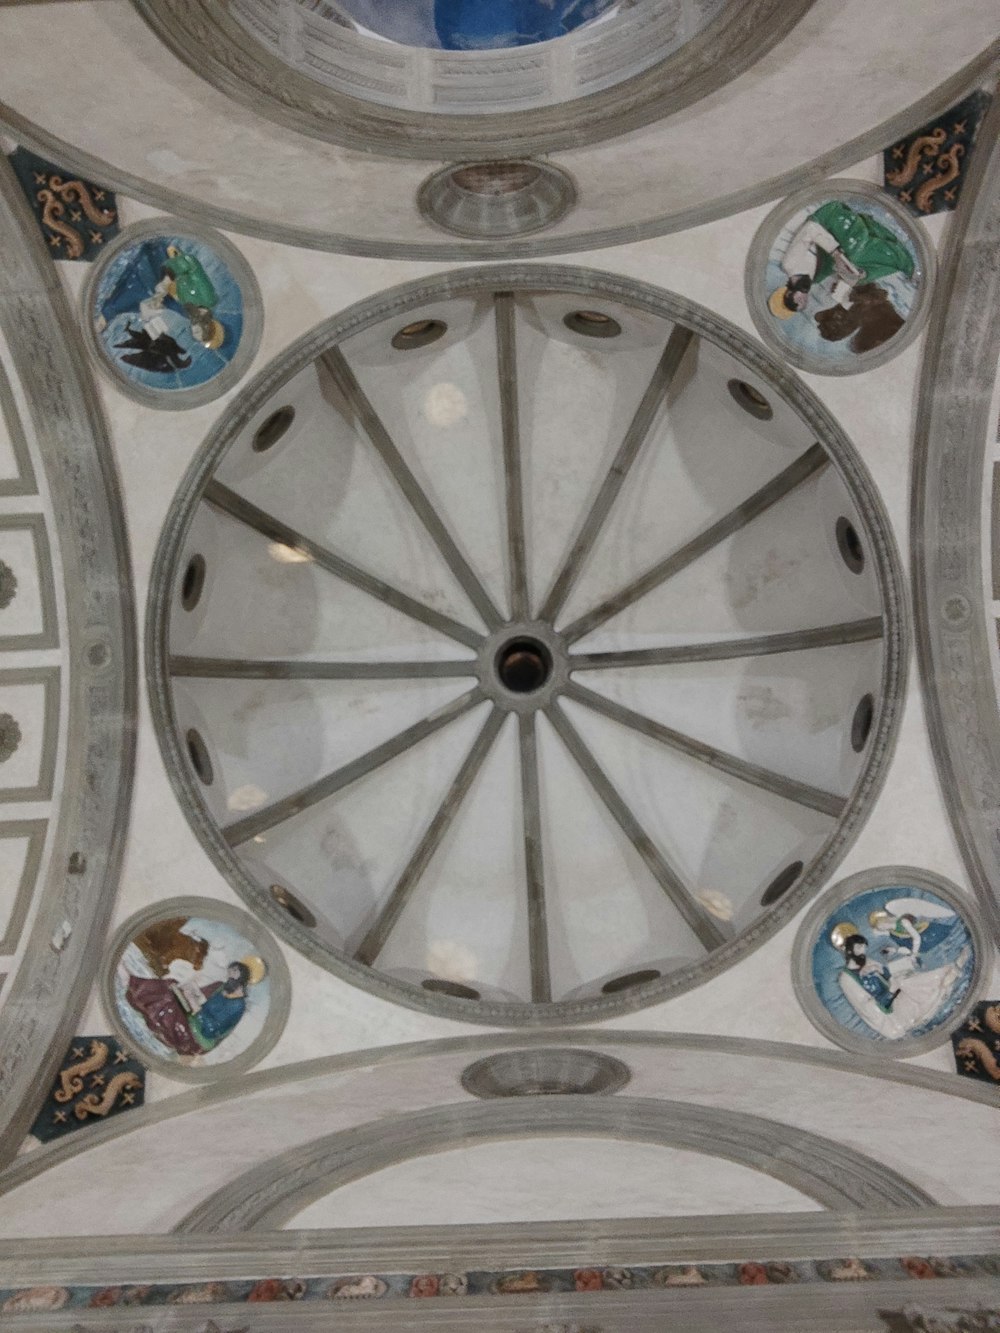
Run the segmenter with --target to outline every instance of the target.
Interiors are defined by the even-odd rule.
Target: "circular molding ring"
[[[263,327],[263,303],[258,283],[251,267],[237,247],[224,236],[209,227],[165,215],[125,227],[89,271],[81,297],[81,320],[85,342],[94,362],[119,391],[141,403],[162,410],[181,410],[201,406],[225,394],[242,378],[259,349]],[[239,289],[242,300],[242,327],[239,344],[227,365],[210,379],[191,388],[161,389],[145,386],[128,378],[106,352],[95,327],[92,311],[101,280],[118,255],[143,239],[157,237],[191,238],[218,254]]]
[[[291,1000],[291,980],[281,947],[256,919],[244,911],[213,899],[193,897],[178,897],[161,901],[130,917],[114,934],[100,975],[100,993],[106,1015],[118,1039],[143,1065],[172,1079],[196,1083],[223,1082],[252,1068],[273,1048],[285,1027]],[[190,1066],[158,1056],[133,1038],[119,1016],[115,990],[115,975],[118,962],[126,946],[140,931],[172,916],[208,918],[229,926],[253,944],[265,959],[270,986],[268,1011],[260,1032],[245,1049],[230,1059],[211,1066]]]
[[[897,732],[905,681],[908,641],[898,557],[881,501],[866,469],[836,421],[798,378],[732,325],[682,297],[613,274],[581,268],[530,264],[466,269],[422,279],[368,299],[331,318],[288,348],[245,389],[215,426],[182,482],[164,525],[152,573],[147,623],[147,660],[152,710],[168,773],[181,807],[219,870],[259,918],[311,960],[366,990],[411,1007],[469,1022],[539,1026],[562,1022],[581,1022],[633,1011],[682,992],[730,967],[792,918],[818,889],[856,835],[878,793]],[[846,810],[794,886],[739,935],[701,959],[617,994],[574,996],[551,1003],[531,1003],[488,997],[476,1002],[433,993],[356,960],[350,953],[331,947],[283,911],[223,838],[193,779],[176,726],[170,669],[169,628],[181,551],[206,484],[235,439],[301,369],[348,338],[381,323],[403,322],[428,304],[484,291],[533,291],[546,287],[582,296],[587,308],[598,298],[621,301],[640,310],[682,324],[742,361],[750,375],[789,404],[824,448],[850,492],[870,539],[869,554],[878,579],[884,619],[884,646],[877,718]]]
[[[651,0],[581,31],[537,47],[463,52],[410,48],[337,27],[334,65],[364,70],[369,87],[387,84],[401,65],[413,71],[392,105],[338,90],[305,75],[269,50],[218,0],[132,0],[140,16],[179,59],[222,92],[276,122],[309,136],[369,152],[429,160],[521,157],[599,142],[656,121],[711,93],[751,66],[788,34],[815,0],[732,0],[697,36],[643,70],[642,52],[669,42],[677,29],[677,5]],[[526,108],[544,71],[568,51],[579,51],[588,82],[600,90]],[[603,77],[607,84],[622,59],[621,45],[630,42],[640,72],[600,89],[599,45],[609,43],[609,65]],[[424,107],[406,105],[406,89],[429,77],[433,94]],[[561,86],[587,87],[568,62],[548,77]],[[485,83],[497,105],[490,113],[462,113],[467,106],[482,102]],[[449,99],[449,85],[458,75],[452,110],[445,114],[434,110]],[[525,65],[535,74],[526,97],[522,81]],[[478,95],[470,100],[467,86],[474,79]]]
[[[887,865],[872,868],[847,877],[830,887],[812,906],[801,924],[793,945],[792,972],[796,995],[810,1021],[828,1039],[845,1050],[869,1056],[883,1054],[897,1059],[922,1054],[941,1045],[964,1020],[979,999],[993,951],[988,931],[976,900],[943,876],[913,866]],[[864,1036],[850,1031],[835,1019],[817,993],[813,978],[813,956],[820,932],[838,906],[868,891],[911,886],[931,893],[952,907],[966,926],[971,936],[974,955],[972,974],[964,998],[933,1030],[917,1037],[896,1039]]]
[[[867,181],[837,177],[823,180],[786,198],[761,223],[750,246],[744,272],[745,297],[755,326],[762,339],[775,353],[795,367],[815,374],[837,376],[858,374],[875,368],[896,357],[921,333],[930,314],[936,275],[936,254],[926,230],[883,189]],[[849,354],[850,358],[839,362],[796,346],[776,332],[777,321],[766,300],[764,278],[772,250],[785,227],[796,214],[833,198],[863,204],[875,205],[894,220],[912,245],[916,259],[915,276],[919,285],[913,310],[900,331],[869,351]]]

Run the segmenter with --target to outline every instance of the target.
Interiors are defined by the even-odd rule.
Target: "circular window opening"
[[[730,394],[736,403],[744,410],[757,419],[763,421],[770,421],[774,414],[770,402],[761,392],[745,381],[730,378],[727,385]]]
[[[586,336],[598,338],[610,338],[619,336],[622,331],[621,325],[611,316],[601,312],[590,310],[579,310],[566,315],[563,321],[565,326],[573,331]]]
[[[520,694],[532,693],[546,684],[552,671],[552,659],[548,649],[541,643],[532,639],[517,639],[501,647],[497,657],[497,674],[502,684],[512,692]]]
[[[438,978],[430,978],[422,980],[421,985],[424,990],[437,994],[447,995],[455,998],[478,1001],[482,998],[480,992],[469,986],[449,980]]]
[[[205,559],[201,554],[195,554],[189,561],[185,569],[181,585],[181,605],[187,611],[193,611],[197,606],[201,598],[206,580],[207,566]]]
[[[447,325],[442,321],[434,319],[424,319],[407,324],[392,337],[390,345],[397,350],[410,350],[426,346],[439,340],[447,332]]]
[[[262,453],[268,451],[287,433],[295,418],[295,408],[290,405],[286,405],[279,408],[267,417],[255,432],[252,442],[252,448],[255,453]]]
[[[763,907],[771,906],[782,898],[795,883],[803,871],[805,864],[801,861],[795,861],[783,869],[771,882],[767,887],[761,897],[760,902]]]
[[[274,901],[296,921],[310,929],[315,928],[317,921],[314,915],[307,906],[284,886],[277,884],[271,884],[270,893]]]
[[[607,981],[601,988],[602,994],[614,994],[655,980],[661,977],[662,973],[657,969],[649,968],[635,971]]]
[[[863,571],[865,564],[865,556],[863,544],[853,524],[845,517],[841,516],[836,523],[836,538],[838,549],[845,564],[852,573],[859,574]]]
[[[200,733],[196,729],[192,728],[186,732],[185,738],[188,756],[195,773],[204,785],[211,785],[214,779],[214,770],[207,747]]]
[[[537,182],[540,174],[539,168],[529,163],[519,162],[489,162],[469,165],[455,169],[451,174],[451,181],[462,190],[478,195],[497,196],[515,193],[528,188]]]
[[[866,693],[860,700],[855,710],[851,726],[851,744],[854,751],[858,754],[864,749],[870,734],[874,718],[874,696],[870,693]]]

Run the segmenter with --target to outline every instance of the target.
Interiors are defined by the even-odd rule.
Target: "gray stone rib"
[[[255,813],[222,828],[221,832],[229,846],[235,847],[289,819],[320,802],[390,761],[470,710],[485,698],[477,686],[383,743],[318,780]]]
[[[474,571],[389,434],[340,349],[331,347],[323,353],[320,359],[334,379],[370,441],[418,518],[430,536],[449,569],[487,626],[492,630],[504,621],[478,576]]]
[[[812,476],[829,464],[829,457],[819,444],[814,444],[788,467],[751,496],[624,588],[576,620],[562,631],[567,643],[575,642],[683,570],[699,558],[754,520]]]
[[[517,366],[515,307],[513,294],[507,292],[496,294],[495,303],[498,368],[504,463],[508,564],[511,593],[511,619],[524,620],[530,617],[528,586]]]
[[[572,655],[569,660],[570,671],[667,665],[767,656],[877,640],[884,636],[884,624],[880,616],[818,628],[700,643]]]
[[[615,788],[558,704],[553,703],[544,712],[587,780],[684,920],[709,952],[725,943],[728,938],[697,902],[678,874],[655,845]]]
[[[432,1272],[448,1270],[580,1267],[582,1263],[630,1267],[669,1262],[675,1264],[810,1259],[859,1254],[872,1258],[914,1255],[990,1255],[1000,1250],[1000,1232],[995,1205],[925,1207],[845,1213],[826,1211],[478,1224],[472,1227],[453,1224],[274,1232],[262,1252],[260,1236],[219,1233],[0,1239],[0,1282],[5,1288],[33,1285],[134,1285],[155,1278],[162,1283],[244,1279],[267,1268],[281,1273]]]
[[[676,326],[671,333],[665,348],[613,462],[575,538],[573,545],[539,611],[538,618],[554,623],[597,540],[608,515],[642,447],[665,400],[679,368],[696,335],[686,327]]]
[[[422,660],[333,662],[277,659],[255,660],[172,655],[169,660],[170,676],[215,679],[329,680],[440,678],[475,676],[477,664],[474,660]]]
[[[174,1230],[183,1233],[234,1233],[280,1231],[311,1203],[346,1184],[395,1163],[467,1143],[521,1136],[607,1135],[633,1142],[649,1142],[733,1161],[784,1182],[831,1210],[906,1209],[931,1205],[935,1201],[913,1183],[878,1160],[839,1143],[788,1124],[741,1112],[651,1098],[571,1095],[506,1099],[455,1105],[386,1118],[357,1128],[340,1131],[287,1151],[229,1183],[198,1205]]]
[[[408,616],[469,647],[477,648],[484,639],[480,633],[437,611],[334,553],[258,507],[213,478],[206,484],[203,495],[206,502],[269,539],[301,551],[309,556],[321,568]]]
[[[6,1165],[17,1153],[58,1070],[103,959],[107,928],[113,913],[127,838],[138,723],[138,671],[133,576],[118,473],[91,368],[81,342],[77,310],[70,305],[37,225],[7,159],[0,155],[0,322],[9,345],[11,362],[26,400],[57,534],[65,607],[61,798],[52,811],[44,872],[35,889],[33,919],[17,971],[8,981],[0,1022],[0,1163]],[[34,465],[7,494],[19,493],[41,480]],[[68,860],[75,853],[82,859],[81,873],[67,874]],[[14,448],[19,460],[25,445],[17,433]]]
[[[1000,942],[1000,723],[995,684],[988,669],[996,618],[989,612],[983,568],[982,494],[984,471],[994,447],[996,423],[992,406],[1000,348],[1000,97],[995,96],[978,133],[959,207],[951,224],[928,331],[917,406],[911,494],[911,547],[913,554],[913,593],[922,694],[940,786],[969,877],[987,915],[994,938]],[[1000,541],[1000,528],[994,508],[987,540],[995,551]]]
[[[546,908],[539,772],[538,768],[536,714],[521,714],[518,719],[521,784],[523,815],[523,832],[528,914],[528,936],[532,999],[533,1003],[550,1003],[552,998]]]
[[[432,820],[395,884],[387,901],[355,952],[355,960],[369,966],[374,964],[420,880],[429,865],[474,783],[498,736],[506,717],[503,711],[494,706]]]
[[[843,813],[848,799],[773,772],[686,735],[584,687],[571,682],[566,691],[566,696],[600,714],[694,759],[740,780],[825,815],[837,818]]]

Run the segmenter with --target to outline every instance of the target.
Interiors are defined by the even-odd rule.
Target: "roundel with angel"
[[[802,954],[798,984],[811,987],[812,997],[805,995],[807,1012],[836,1042],[854,1048],[871,1043],[888,1043],[905,1048],[926,1047],[944,1039],[973,1001],[984,953],[971,902],[940,878],[904,868],[890,868],[882,872],[867,872],[843,882],[822,899],[803,925]]]

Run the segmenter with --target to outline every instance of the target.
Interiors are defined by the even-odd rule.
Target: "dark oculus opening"
[[[503,685],[514,693],[527,694],[539,689],[548,681],[552,668],[552,658],[547,648],[540,642],[530,639],[516,639],[503,646],[497,655],[497,673]]]

